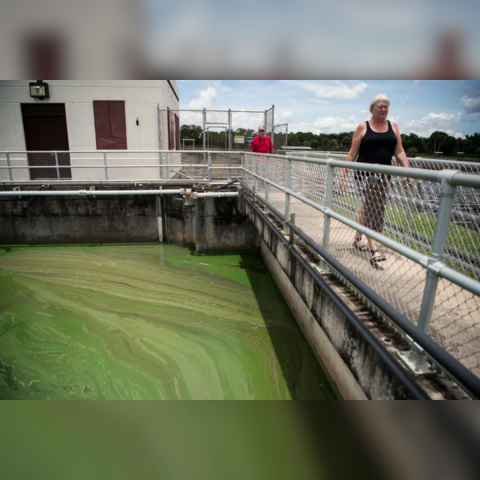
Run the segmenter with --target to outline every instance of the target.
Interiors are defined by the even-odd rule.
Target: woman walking
[[[387,165],[391,165],[393,155],[397,159],[398,163],[405,167],[409,167],[409,163],[403,147],[399,128],[395,122],[390,122],[387,118],[389,112],[390,102],[386,95],[377,95],[371,100],[370,109],[372,115],[371,119],[358,125],[354,134],[351,148],[345,161],[356,161],[361,163]],[[366,227],[379,232],[383,231],[385,210],[390,178],[386,176],[363,171],[355,171],[356,192],[362,203],[361,212],[358,222]],[[370,250],[372,265],[386,260],[386,256],[378,252],[376,242],[372,239],[367,237],[368,247],[362,240],[362,233],[357,231],[354,238],[353,247],[361,252]],[[344,187],[345,178],[348,170],[344,169],[340,187]],[[413,180],[408,178],[408,185],[412,185]]]

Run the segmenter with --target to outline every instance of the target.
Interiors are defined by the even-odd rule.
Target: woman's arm
[[[361,142],[366,130],[366,124],[367,123],[363,122],[358,125],[356,129],[352,140],[352,144],[349,152],[345,160],[349,162],[355,161],[359,153]],[[341,184],[342,186],[347,173],[347,169],[343,169]]]

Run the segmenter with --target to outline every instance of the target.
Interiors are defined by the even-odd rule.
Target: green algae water
[[[124,245],[120,246],[68,246],[0,248],[0,399],[334,399],[334,394],[293,316],[259,255],[195,256],[187,249],[166,245]]]

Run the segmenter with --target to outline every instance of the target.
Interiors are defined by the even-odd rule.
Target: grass
[[[412,233],[421,237],[433,240],[437,220],[435,216],[417,212],[409,213],[405,208],[388,205],[386,208],[385,217],[386,223],[393,225],[399,229],[408,229],[409,217],[412,217],[411,226]],[[446,246],[472,257],[480,257],[480,232],[451,223],[449,229]],[[346,207],[359,208],[358,200],[352,197],[336,198],[334,203],[338,206],[343,203]],[[347,211],[345,216],[352,217],[352,213]]]

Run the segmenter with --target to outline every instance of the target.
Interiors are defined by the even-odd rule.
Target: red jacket
[[[262,153],[267,154],[271,153],[274,148],[274,146],[270,139],[267,135],[262,139],[258,136],[255,137],[250,148],[250,151],[257,153]]]

